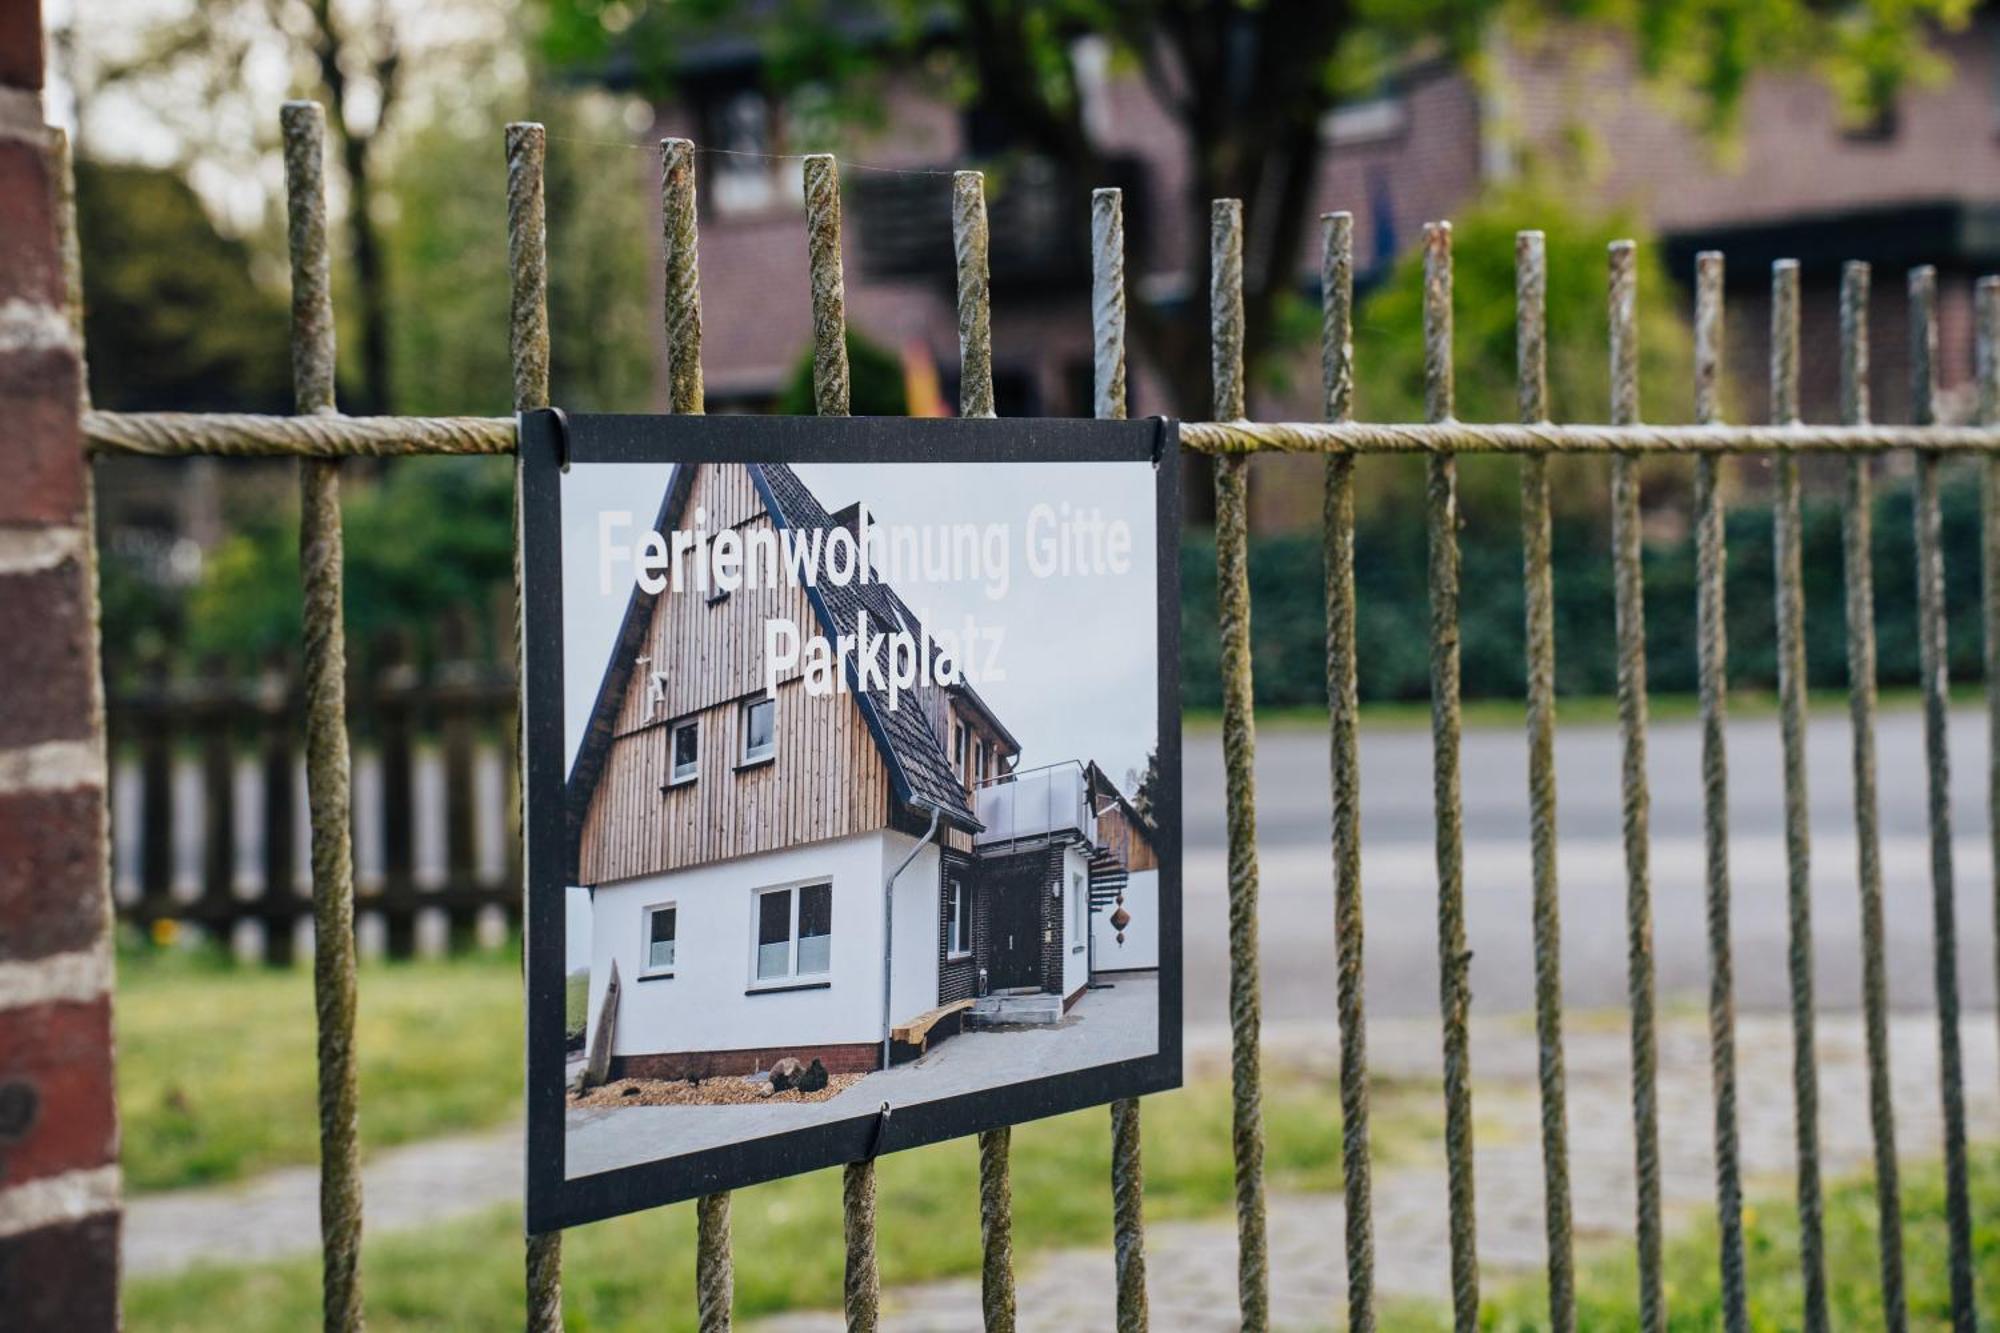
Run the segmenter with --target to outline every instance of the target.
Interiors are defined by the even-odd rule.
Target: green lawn
[[[1831,1325],[1838,1329],[1882,1327],[1872,1176],[1837,1182],[1828,1192],[1824,1210]],[[1910,1162],[1903,1171],[1904,1257],[1912,1329],[1950,1328],[1942,1172],[1937,1162]],[[1796,1215],[1784,1190],[1745,1210],[1750,1327],[1759,1331],[1799,1328],[1802,1293]],[[1664,1274],[1670,1329],[1703,1330],[1721,1327],[1716,1234],[1711,1215],[1683,1230],[1667,1248]],[[1586,1254],[1579,1273],[1578,1324],[1587,1330],[1637,1327],[1636,1268],[1630,1246]],[[1976,1284],[1987,1319],[2000,1295],[2000,1214],[1990,1204],[2000,1193],[2000,1149],[1985,1146],[1971,1153]],[[1545,1286],[1535,1281],[1500,1290],[1484,1312],[1484,1327],[1503,1333],[1547,1327]],[[1448,1318],[1413,1315],[1406,1322],[1412,1328],[1449,1327]]]
[[[117,1070],[127,1188],[144,1191],[233,1180],[275,1166],[316,1161],[315,1029],[310,966],[276,969],[235,966],[215,954],[146,948],[120,952],[116,1006]],[[521,980],[518,957],[512,950],[447,961],[366,964],[360,969],[358,1029],[363,1145],[376,1148],[498,1123],[520,1114],[522,1078]]]
[[[423,1233],[370,1238],[364,1259],[372,1329],[488,1329],[518,1323],[522,1306],[520,1214],[511,1207]],[[692,1207],[683,1205],[572,1230],[565,1241],[566,1307],[571,1330],[694,1328]],[[788,1309],[839,1306],[842,1254],[839,1173],[828,1171],[737,1192],[733,1205],[737,1313],[746,1318]],[[879,1168],[879,1245],[884,1281],[892,1284],[978,1272],[977,1147],[968,1139],[887,1157]],[[1016,1251],[1110,1243],[1109,1116],[1100,1108],[1017,1128],[1013,1158]],[[237,1333],[309,1327],[318,1320],[318,1263],[310,1259],[248,1268],[217,1268],[127,1284],[125,1313],[133,1330],[209,1329],[224,1310]],[[1145,1150],[1147,1215],[1154,1220],[1228,1213],[1232,1198],[1229,1089],[1226,1081],[1210,1080],[1146,1102]],[[1271,1074],[1264,1103],[1268,1178],[1272,1189],[1329,1191],[1339,1189],[1338,1090],[1329,1082]],[[1384,1084],[1376,1093],[1376,1144],[1384,1161],[1393,1162],[1438,1133],[1432,1090]]]

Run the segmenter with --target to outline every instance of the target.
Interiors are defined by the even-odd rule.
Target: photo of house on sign
[[[701,463],[576,465],[561,482],[567,783],[565,1174],[573,1178],[1152,1056],[1159,1050],[1161,949],[1158,559],[1153,468],[1125,463]]]

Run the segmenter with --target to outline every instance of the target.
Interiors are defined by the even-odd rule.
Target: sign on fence
[[[529,1008],[529,1229],[550,1229],[1177,1085],[1181,1071],[1176,433],[1166,422],[599,417],[537,412],[522,428]]]

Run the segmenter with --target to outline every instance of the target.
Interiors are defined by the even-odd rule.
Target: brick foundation
[[[0,695],[0,1327],[90,1333],[117,1329],[120,1213],[113,1076],[103,730],[87,524],[89,481],[80,438],[82,357],[69,321],[58,231],[57,157],[40,109],[42,23],[38,3],[0,4],[0,304],[6,308],[0,347],[0,414],[9,424],[0,441],[0,557],[0,677],[10,684]]]
[[[705,1078],[749,1075],[769,1068],[780,1059],[790,1057],[805,1065],[817,1057],[830,1074],[873,1072],[881,1067],[881,1047],[879,1043],[848,1043],[811,1046],[744,1048],[732,1050],[622,1055],[613,1057],[610,1070],[612,1078],[668,1079]]]

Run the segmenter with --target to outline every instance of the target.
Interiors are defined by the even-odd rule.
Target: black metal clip
[[[569,430],[565,412],[561,408],[552,406],[548,409],[553,415],[556,425],[557,459],[560,471],[565,475],[571,468]]]
[[[878,1116],[871,1132],[869,1146],[864,1159],[872,1162],[879,1154],[892,1112],[891,1104],[885,1101],[880,1104]]]

